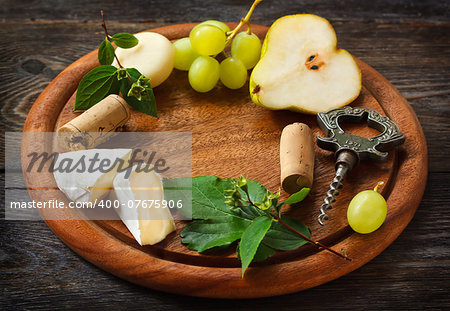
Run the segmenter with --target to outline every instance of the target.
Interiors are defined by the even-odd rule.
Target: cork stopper
[[[95,105],[84,112],[80,115],[59,128],[57,131],[59,144],[67,151],[90,149],[104,142],[112,137],[116,133],[118,128],[124,125],[130,117],[130,113],[129,106],[123,98],[115,94],[111,94]]]
[[[283,189],[289,193],[294,193],[301,190],[304,186],[309,188],[313,185],[314,163],[314,143],[311,129],[306,124],[300,123],[294,123],[285,127],[282,132],[280,142],[280,155],[281,177],[281,184]]]

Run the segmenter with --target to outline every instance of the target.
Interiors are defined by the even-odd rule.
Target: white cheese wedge
[[[129,166],[128,162],[131,153],[131,149],[92,149],[88,150],[82,150],[64,153],[59,154],[54,164],[54,177],[57,185],[62,192],[70,199],[77,202],[90,202],[95,203],[95,201],[100,199],[108,193],[113,187],[113,181],[116,175],[121,162],[123,162],[122,167],[124,169]]]
[[[167,207],[163,208],[164,191],[161,177],[153,170],[151,165],[144,165],[136,172],[138,166],[134,166],[131,173],[128,178],[126,172],[119,172],[113,182],[116,196],[121,203],[117,211],[120,217],[129,230],[140,245],[152,245],[161,242],[167,235],[175,230],[175,226],[172,215]]]
[[[162,35],[152,32],[143,32],[134,35],[140,41],[135,47],[127,49],[120,48],[116,48],[115,53],[123,67],[128,68],[135,68],[143,75],[150,79],[150,83],[153,88],[159,85],[167,79],[173,70],[175,59],[175,50],[170,41]],[[118,67],[117,59],[113,61],[113,66]]]

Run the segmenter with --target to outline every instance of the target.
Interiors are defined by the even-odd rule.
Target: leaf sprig
[[[276,250],[293,250],[309,242],[321,248],[328,250],[341,257],[350,260],[347,256],[330,249],[321,243],[311,240],[309,228],[299,221],[281,214],[282,205],[298,203],[303,200],[309,193],[309,189],[305,188],[289,197],[285,202],[279,202],[280,192],[272,193],[258,182],[242,177],[238,179],[224,179],[214,176],[200,176],[192,178],[193,191],[192,196],[192,216],[195,220],[187,225],[181,233],[182,241],[190,249],[202,252],[215,247],[225,247],[240,239],[237,249],[238,257],[241,261],[243,277],[251,262],[263,260],[273,255]]]
[[[124,68],[115,54],[113,43],[119,47],[126,49],[131,48],[137,45],[139,41],[134,35],[127,33],[119,33],[112,36],[108,33],[104,19],[103,11],[101,11],[102,24],[105,34],[105,38],[100,45],[98,52],[98,59],[101,66],[95,68],[86,74],[80,83],[78,87],[75,101],[74,110],[87,110],[110,94],[121,94],[127,103],[135,109],[152,116],[157,117],[156,104],[150,81],[135,68]],[[115,58],[119,68],[111,66]]]

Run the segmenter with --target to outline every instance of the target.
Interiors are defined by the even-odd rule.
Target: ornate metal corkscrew
[[[328,220],[327,210],[331,208],[336,196],[339,194],[339,190],[342,186],[342,182],[348,172],[362,160],[368,159],[376,161],[382,161],[386,159],[388,154],[387,151],[401,144],[405,141],[405,136],[394,122],[388,118],[371,109],[367,108],[345,106],[341,108],[331,110],[325,113],[319,113],[317,119],[320,127],[328,137],[317,136],[317,143],[320,148],[335,152],[336,162],[335,166],[336,172],[335,176],[328,189],[324,202],[321,206],[318,221],[321,225],[324,225],[324,220]],[[381,134],[371,138],[366,138],[346,133],[342,129],[339,125],[340,122],[362,122],[367,120],[368,126],[377,129]]]

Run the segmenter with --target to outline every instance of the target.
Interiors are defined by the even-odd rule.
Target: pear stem
[[[255,8],[262,0],[255,0],[252,5],[247,14],[240,22],[232,31],[227,37],[225,46],[228,46],[237,34],[238,32],[244,24],[247,24],[248,25],[248,29],[250,32],[250,23],[249,21],[252,14]]]

